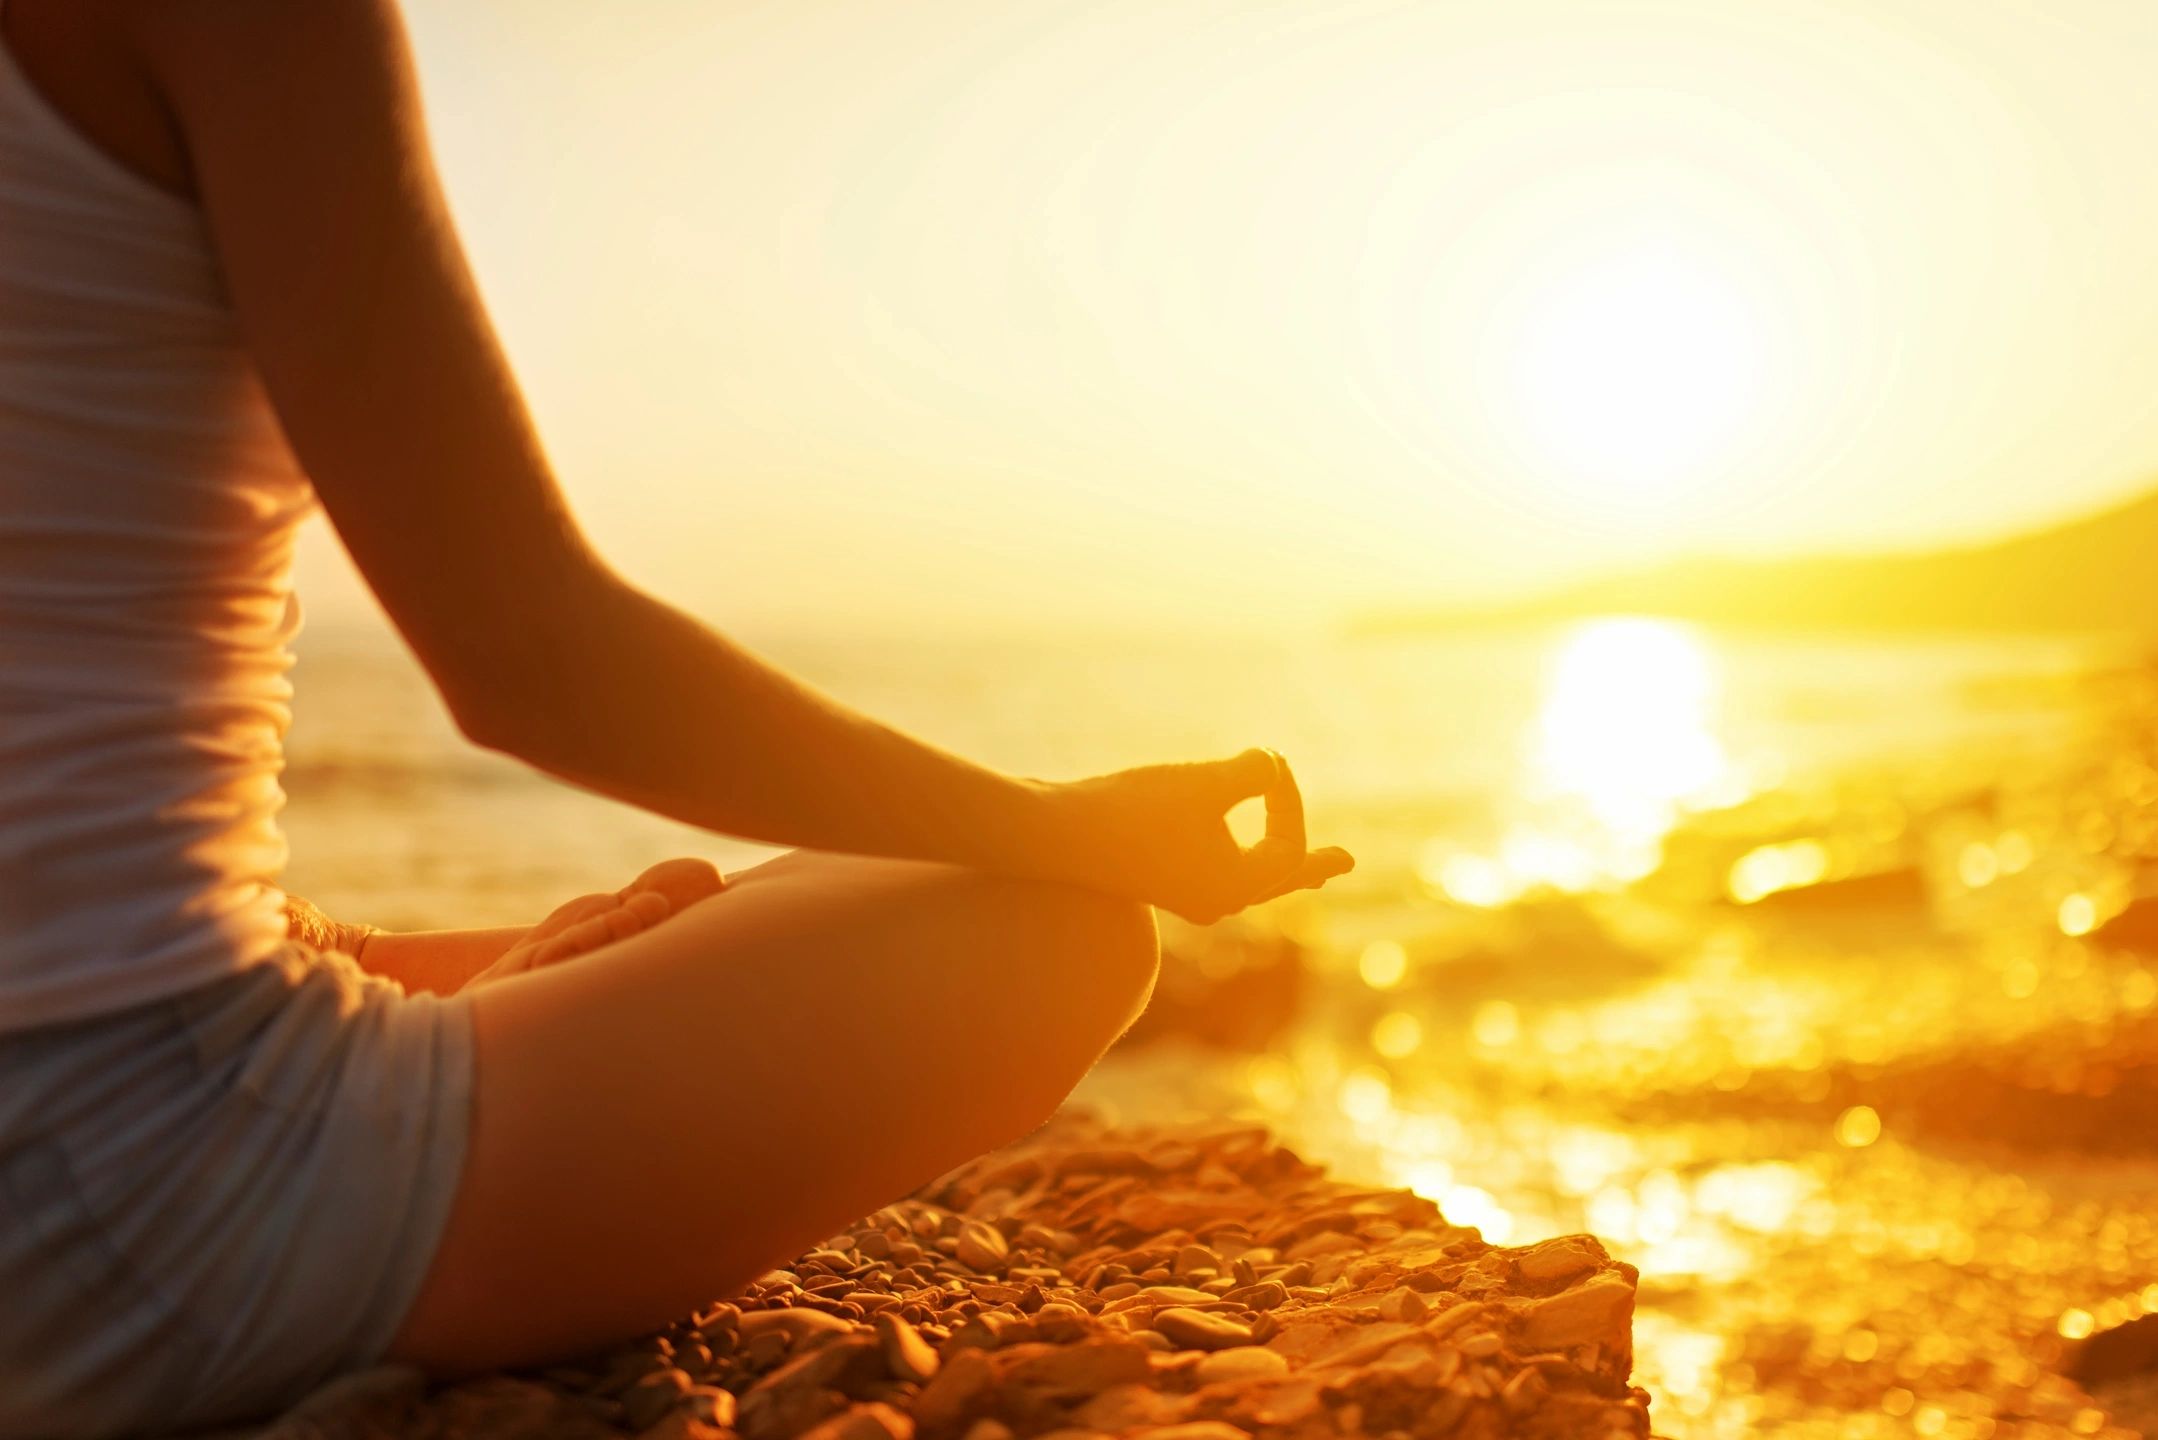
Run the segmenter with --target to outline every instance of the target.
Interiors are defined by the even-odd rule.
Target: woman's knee
[[[1026,918],[1014,946],[1039,994],[1045,1018],[1068,1030],[1089,1063],[1134,1021],[1149,1000],[1156,978],[1160,955],[1153,911],[1144,904],[1074,887],[1047,883],[1001,882],[1012,887]]]
[[[1150,999],[1157,979],[1160,955],[1158,933],[1152,908],[1140,902],[1084,891],[1074,891],[1083,956],[1090,960],[1088,983],[1099,988],[1114,1040],[1139,1016]]]

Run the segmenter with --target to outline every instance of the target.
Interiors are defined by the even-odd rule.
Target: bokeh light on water
[[[1721,680],[1713,651],[1692,627],[1642,618],[1612,618],[1585,623],[1566,632],[1549,649],[1534,717],[1521,737],[1519,767],[1499,812],[1504,828],[1487,847],[1475,848],[1460,835],[1437,836],[1427,845],[1422,868],[1424,880],[1455,902],[1491,909],[1538,890],[1576,893],[1638,881],[1658,868],[1663,841],[1685,813],[1696,808],[1729,805],[1745,797],[1749,783],[1718,732]]]
[[[1591,1230],[1643,1272],[1636,1358],[1662,1433],[1676,1437],[2126,1435],[2104,1400],[2066,1378],[2076,1342],[2158,1308],[2158,921],[2147,950],[2120,939],[2119,923],[2158,868],[2158,703],[2120,674],[2028,681],[2055,703],[2025,726],[1972,724],[1965,710],[2030,702],[2032,690],[1933,695],[1940,744],[1867,763],[1761,748],[1725,729],[1728,678],[1714,642],[1679,628],[1623,620],[1557,638],[1505,792],[1492,798],[1485,844],[1457,823],[1433,832],[1406,894],[1380,886],[1306,901],[1286,917],[1321,970],[1309,1010],[1272,1051],[1233,1061],[1154,1051],[1118,1060],[1091,1088],[1106,1103],[1142,1110],[1166,1103],[1256,1112],[1338,1167],[1414,1188],[1498,1242]]]
[[[1683,804],[1738,798],[1729,787],[1731,763],[1715,727],[1719,680],[1711,653],[1691,628],[1649,619],[1623,618],[1590,622],[1571,631],[1555,648],[1535,726],[1530,774],[1524,789],[1530,799],[1576,803],[1616,841],[1652,845],[1670,831]]]

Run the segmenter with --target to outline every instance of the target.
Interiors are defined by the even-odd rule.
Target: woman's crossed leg
[[[454,1209],[422,1290],[390,1353],[449,1372],[533,1362],[616,1341],[663,1325],[964,1160],[1021,1135],[1044,1119],[1146,1003],[1158,957],[1151,910],[1092,892],[927,863],[794,853],[728,879],[725,889],[644,932],[569,962],[485,985],[471,992],[477,1058],[471,1141]]]

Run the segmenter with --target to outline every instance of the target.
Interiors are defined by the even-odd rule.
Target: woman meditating
[[[1347,870],[1344,852],[1307,849],[1295,781],[1270,751],[1052,784],[991,773],[848,711],[621,579],[586,544],[565,506],[464,263],[430,162],[405,41],[392,0],[0,0],[0,1436],[86,1436],[175,1429],[270,1412],[332,1374],[390,1356],[445,1373],[539,1361],[654,1329],[953,1165],[1036,1126],[1143,1006],[1157,963],[1150,904],[1204,922]],[[682,860],[565,906],[532,930],[389,936],[334,923],[280,893],[280,738],[287,724],[291,535],[318,501],[468,737],[593,791],[729,834],[801,848],[734,877]],[[1267,803],[1266,838],[1240,849],[1223,815],[1255,794]]]

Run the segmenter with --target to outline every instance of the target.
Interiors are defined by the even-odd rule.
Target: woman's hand
[[[702,858],[680,858],[654,865],[618,891],[580,896],[561,905],[515,940],[492,964],[472,977],[468,984],[476,985],[569,960],[649,929],[696,902],[720,892],[726,883],[719,869]]]
[[[1052,867],[1091,887],[1144,900],[1196,924],[1206,924],[1292,890],[1315,888],[1353,868],[1353,857],[1338,847],[1307,849],[1302,797],[1286,762],[1275,752],[1255,748],[1226,761],[1146,767],[1048,787],[1062,854],[1052,858]],[[1261,795],[1266,803],[1266,834],[1248,849],[1237,845],[1225,817],[1237,803]]]

